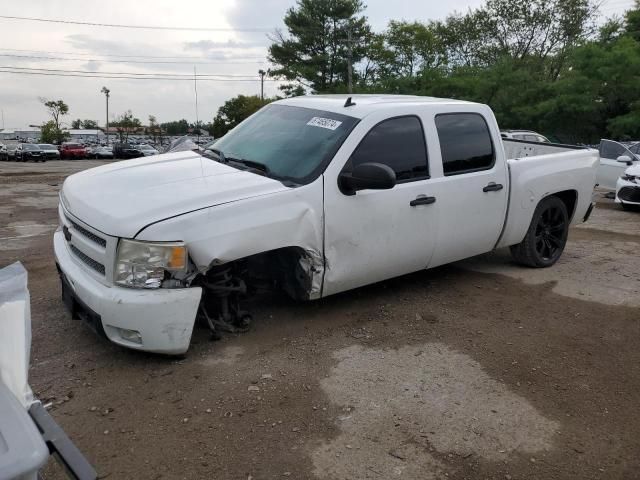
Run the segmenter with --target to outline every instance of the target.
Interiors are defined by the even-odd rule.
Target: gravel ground
[[[639,305],[640,301],[640,213],[624,212],[599,194],[598,207],[589,223],[572,229],[563,259],[551,269],[535,270],[514,266],[506,252],[498,251],[449,266],[402,277],[312,303],[297,303],[276,294],[253,304],[255,324],[249,333],[210,343],[207,331],[196,329],[190,351],[184,360],[127,351],[101,340],[63,310],[50,240],[57,223],[57,192],[66,174],[103,163],[98,161],[63,161],[40,164],[0,163],[0,267],[20,259],[29,271],[33,325],[31,384],[41,400],[52,403],[52,414],[106,479],[265,479],[274,478],[359,479],[530,478],[623,479],[640,478],[640,420],[635,412],[640,401]],[[44,472],[46,480],[64,477],[53,461]]]

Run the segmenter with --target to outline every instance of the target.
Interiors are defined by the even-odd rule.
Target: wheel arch
[[[575,190],[564,190],[546,196],[542,198],[538,204],[550,196],[554,196],[559,198],[566,205],[569,221],[571,223],[575,214],[577,203],[578,205],[578,192]]]
[[[205,276],[210,272],[214,273],[222,269],[234,268],[243,265],[240,269],[246,271],[248,276],[263,274],[265,278],[278,282],[283,289],[293,298],[303,300],[319,299],[322,295],[322,290],[325,266],[325,260],[321,252],[295,245],[289,245],[282,247],[276,248],[222,262],[216,258],[211,262],[206,270],[200,273]]]

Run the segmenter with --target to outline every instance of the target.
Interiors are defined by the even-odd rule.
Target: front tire
[[[566,205],[559,197],[551,196],[542,200],[538,205],[534,213],[531,223],[523,241],[519,244],[510,247],[513,258],[519,263],[526,266],[537,268],[545,268],[554,265],[561,256],[567,241],[569,225],[569,217]]]

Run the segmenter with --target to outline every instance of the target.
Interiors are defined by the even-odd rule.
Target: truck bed
[[[535,209],[540,200],[551,193],[566,191],[569,197],[576,198],[574,210],[569,212],[572,224],[581,223],[592,201],[592,194],[596,181],[596,174],[599,161],[599,154],[597,150],[576,146],[503,139],[510,180],[509,204],[503,232],[497,244],[497,248],[513,245],[521,242],[528,228]],[[566,185],[574,185],[573,190],[566,190]]]

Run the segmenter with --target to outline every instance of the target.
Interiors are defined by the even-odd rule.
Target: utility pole
[[[352,81],[352,76],[353,76],[352,72],[353,68],[352,61],[352,35],[351,22],[349,22],[347,33],[347,38],[348,60],[348,93],[352,93],[353,88]]]
[[[103,86],[101,90],[101,92],[105,94],[106,100],[106,128],[105,130],[107,147],[109,144],[109,102],[110,90]]]
[[[261,100],[264,101],[264,78],[267,72],[266,72],[262,69],[260,69],[258,73],[259,73],[261,80]]]
[[[194,64],[194,85],[195,103],[196,125],[196,129],[197,139],[196,144],[199,145],[200,143],[199,136],[200,138],[200,127],[199,120],[198,103],[197,80],[196,66]]]

